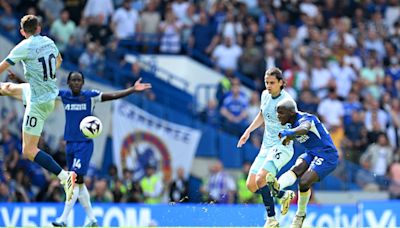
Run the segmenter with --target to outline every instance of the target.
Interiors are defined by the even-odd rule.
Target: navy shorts
[[[93,140],[89,140],[91,141],[73,142],[67,142],[66,147],[66,157],[68,169],[71,171],[75,171],[76,174],[81,175],[86,175],[86,174],[88,170],[91,157],[93,153],[94,143],[93,145]]]
[[[309,166],[310,169],[316,172],[318,176],[320,181],[333,171],[334,171],[338,164],[338,156],[337,151],[332,151],[332,150],[328,152],[317,151],[315,154],[318,154],[318,156],[313,154],[315,153],[309,151],[299,156],[299,158],[300,158],[304,159]]]

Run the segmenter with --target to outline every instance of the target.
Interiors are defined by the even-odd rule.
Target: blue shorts
[[[338,164],[338,156],[337,151],[332,150],[328,152],[324,152],[318,151],[318,156],[317,156],[312,153],[308,152],[304,153],[298,157],[304,159],[309,166],[310,169],[316,172],[318,176],[320,181],[333,171],[334,171]]]
[[[91,157],[92,156],[94,147],[93,140],[89,140],[91,141],[71,142],[67,142],[66,147],[66,158],[68,169],[71,171],[75,171],[76,174],[81,175],[86,175],[86,174],[88,170]]]

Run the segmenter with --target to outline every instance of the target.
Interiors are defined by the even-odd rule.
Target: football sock
[[[278,182],[280,186],[280,190],[282,190],[289,186],[291,186],[296,182],[297,178],[296,174],[291,170],[290,170],[286,172],[279,177]]]
[[[90,221],[97,221],[93,214],[93,212],[90,200],[90,196],[87,187],[86,188],[85,184],[80,184],[79,187],[80,187],[79,196],[79,201],[82,206],[84,209]]]
[[[79,192],[80,190],[78,185],[75,185],[73,191],[73,195],[70,201],[66,201],[65,204],[63,212],[58,222],[62,222],[67,223],[67,219],[70,212],[74,206],[78,198]]]
[[[271,195],[270,191],[268,187],[268,185],[267,185],[259,189],[255,192],[261,194],[263,201],[264,204],[267,212],[268,217],[274,217],[275,215],[275,208],[274,201]]]
[[[309,189],[305,192],[301,192],[299,189],[298,206],[297,212],[296,214],[300,216],[304,216],[306,213],[307,205],[309,201],[311,194],[311,189]]]
[[[56,175],[59,175],[62,171],[62,170],[61,166],[57,164],[55,160],[48,154],[41,150],[35,155],[34,161],[52,173]]]

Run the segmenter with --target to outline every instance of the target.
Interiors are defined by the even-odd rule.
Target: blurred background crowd
[[[225,77],[217,86],[216,96],[209,99],[207,106],[193,117],[238,137],[258,113],[260,104],[260,93],[264,88],[264,73],[267,68],[276,66],[282,69],[286,82],[286,89],[296,100],[300,110],[318,115],[330,132],[344,162],[336,170],[334,176],[340,179],[350,178],[348,172],[352,175],[353,189],[371,191],[388,190],[393,198],[400,198],[399,130],[400,126],[400,3],[396,0],[351,0],[347,1],[289,0],[89,0],[0,0],[0,26],[2,34],[16,42],[22,38],[19,34],[19,19],[26,14],[38,15],[42,20],[42,33],[54,39],[65,60],[63,64],[68,68],[77,69],[117,87],[129,86],[140,77],[147,78],[152,73],[142,68],[139,62],[127,62],[124,57],[125,53],[148,54],[181,54],[189,56],[203,64],[223,73]],[[177,179],[167,183],[155,173],[155,167],[148,163],[144,179],[134,180],[131,170],[124,170],[122,180],[117,176],[116,167],[110,166],[106,175],[97,175],[100,171],[92,169],[86,180],[94,202],[190,202],[188,181],[179,170]],[[0,186],[0,201],[63,201],[63,192],[55,178],[48,175],[31,162],[21,159],[20,136],[11,134],[6,122],[14,116],[11,112],[2,122],[0,155],[4,172]],[[245,178],[250,164],[243,164],[243,175],[232,176],[225,171],[221,162],[210,165],[210,175],[200,189],[204,200],[224,203],[247,202],[259,202],[258,198],[246,191]],[[65,164],[64,142],[60,140],[60,147],[51,153],[61,164]],[[261,144],[263,130],[252,133],[251,143],[258,148]],[[157,100],[157,93],[151,92],[145,94],[148,100]],[[250,98],[241,91],[244,85],[252,90]],[[32,170],[30,175],[25,175],[25,170]],[[46,142],[42,141],[40,147],[46,147]]]

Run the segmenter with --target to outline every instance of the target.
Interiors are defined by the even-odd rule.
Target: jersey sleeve
[[[93,102],[94,103],[101,102],[102,100],[102,92],[101,92],[97,90],[92,90],[88,92],[88,93],[91,98]]]
[[[6,58],[6,60],[10,65],[14,65],[20,61],[26,58],[27,56],[27,52],[28,52],[26,47],[26,43],[25,42],[21,42],[11,50],[9,54]]]
[[[303,124],[301,123],[310,122],[310,124],[313,120],[310,116],[306,115],[302,116],[298,121],[299,125]]]

